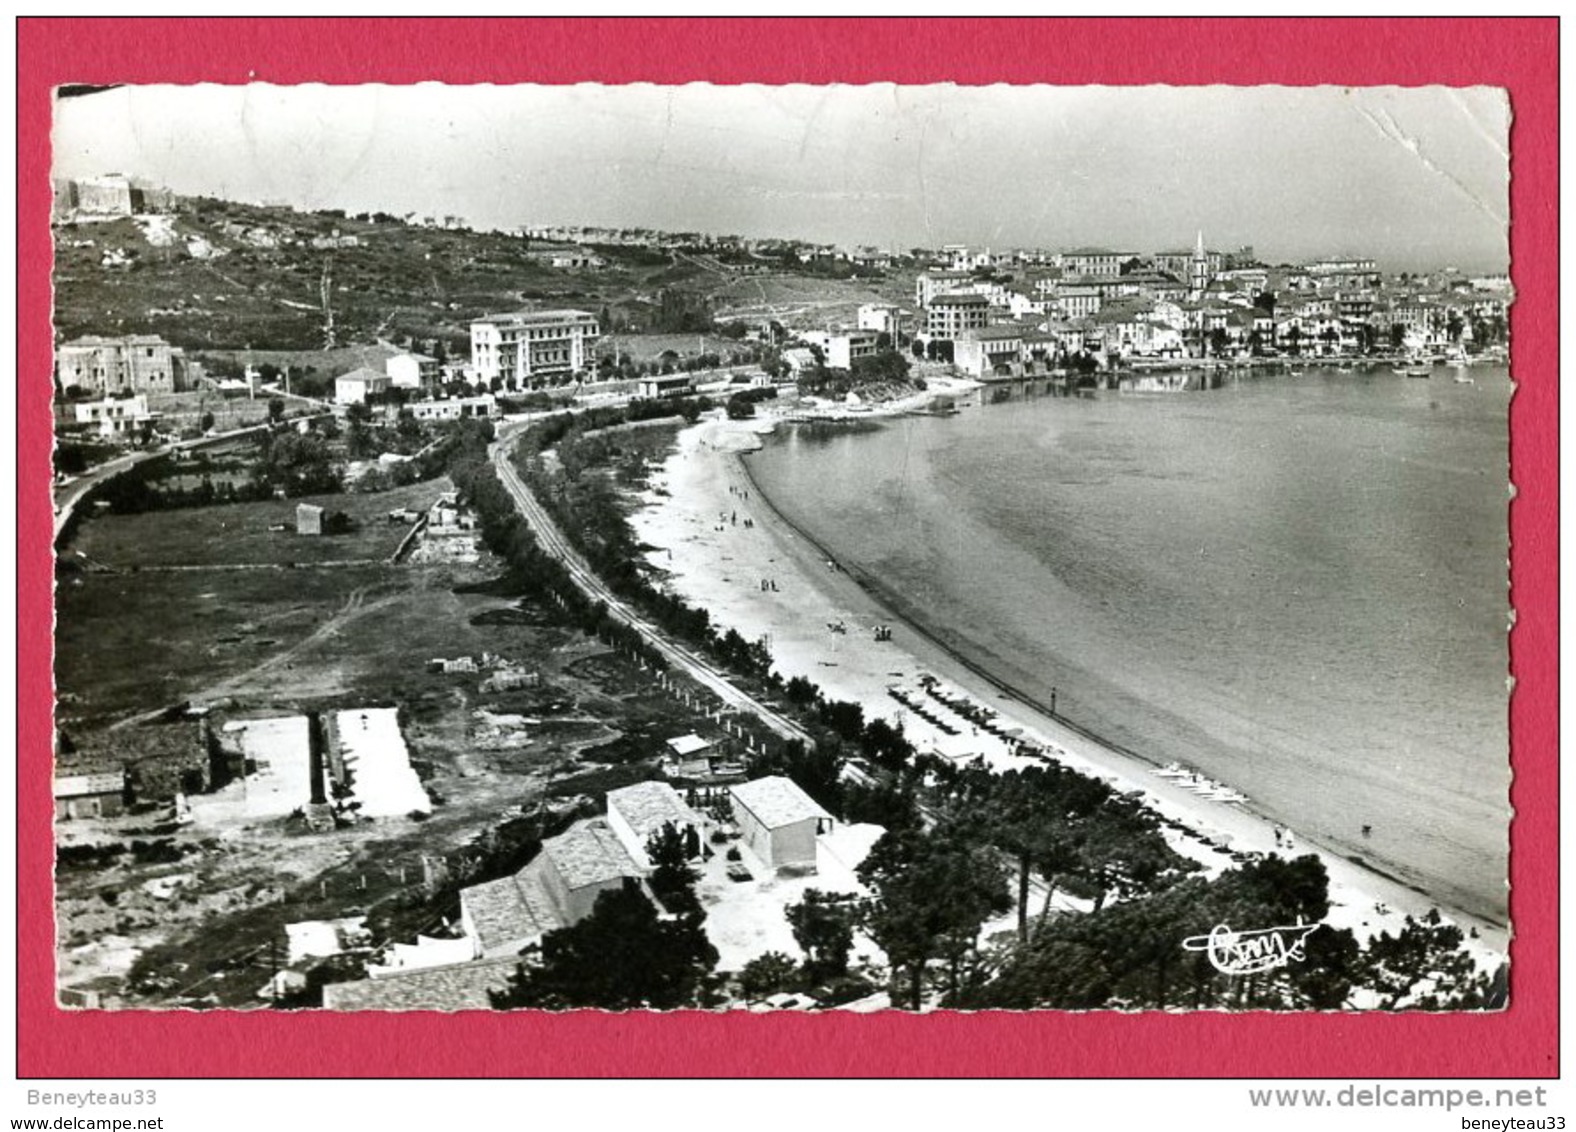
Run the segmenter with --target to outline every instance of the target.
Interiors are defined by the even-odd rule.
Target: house
[[[124,771],[106,772],[55,777],[53,785],[54,813],[56,821],[86,818],[112,817],[124,813],[127,791]]]
[[[973,292],[940,294],[934,297],[926,311],[926,333],[934,339],[955,340],[967,331],[981,329],[988,325],[990,301],[987,296]]]
[[[895,342],[900,334],[902,322],[899,308],[890,304],[870,303],[858,307],[856,319],[857,327],[861,330],[867,330],[887,334]]]
[[[406,352],[393,355],[385,360],[385,371],[395,388],[418,389],[431,389],[438,379],[439,365],[437,359],[419,353]]]
[[[740,829],[743,841],[763,863],[772,868],[805,867],[813,870],[816,864],[816,839],[819,834],[831,831],[833,817],[790,779],[782,776],[770,776],[733,786],[729,789],[734,819]]]
[[[438,967],[410,969],[377,978],[330,984],[323,987],[323,1008],[338,1011],[434,1011],[491,1010],[490,991],[503,991],[520,964],[518,958],[512,955],[504,958]]]
[[[323,534],[323,524],[324,508],[316,505],[302,503],[297,505],[296,512],[296,534],[301,535],[318,536]]]
[[[536,388],[556,379],[565,379],[589,366],[600,331],[596,314],[579,310],[545,310],[494,315],[471,323],[471,371],[474,382],[490,386],[496,381],[515,388]]]
[[[641,398],[654,399],[672,398],[686,396],[694,392],[695,380],[692,374],[650,375],[640,379],[637,385],[637,396]]]
[[[1123,265],[1137,258],[1137,253],[1128,251],[1115,251],[1103,248],[1089,248],[1085,247],[1061,255],[1061,266],[1065,274],[1073,276],[1116,276],[1122,273]]]
[[[668,773],[682,777],[695,777],[710,773],[710,756],[712,744],[693,733],[667,740],[666,744],[673,754],[664,760],[664,768]]]
[[[805,332],[800,335],[806,343],[820,348],[829,368],[849,370],[858,359],[874,356],[877,352],[878,332],[871,330],[858,330],[849,332]]]
[[[919,276],[916,281],[915,302],[920,308],[928,308],[937,295],[954,293],[966,290],[972,281],[972,276],[965,272],[939,271],[929,271]]]
[[[63,343],[56,349],[56,374],[61,389],[81,388],[105,396],[120,393],[167,393],[180,391],[188,387],[194,371],[182,351],[155,335],[135,335],[113,338],[89,335]]]
[[[589,915],[600,893],[620,888],[627,882],[639,882],[649,871],[643,863],[635,859],[606,819],[593,819],[577,823],[562,834],[544,841],[539,855],[514,875],[464,889],[460,895],[462,925],[479,958],[515,955],[550,931],[572,925]]]
[[[75,402],[72,406],[75,424],[84,425],[103,438],[119,438],[135,435],[150,427],[159,414],[149,413],[146,395],[139,394],[129,397]]]
[[[648,781],[611,791],[607,793],[608,824],[620,838],[631,857],[648,869],[653,866],[646,851],[650,841],[670,823],[682,834],[688,829],[696,834],[696,845],[701,845],[706,826],[704,819],[686,804],[671,786],[664,782]]]
[[[404,407],[417,420],[430,420],[451,421],[465,419],[486,419],[498,415],[496,399],[489,393],[476,396],[412,402]]]
[[[133,212],[132,188],[127,177],[121,174],[106,174],[73,179],[70,183],[72,202],[78,214],[93,216],[130,216]]]
[[[1024,327],[1012,324],[1003,324],[965,332],[956,342],[954,362],[960,371],[974,378],[996,375],[1021,374],[1024,349]]]
[[[393,387],[393,379],[387,374],[366,367],[362,367],[335,377],[335,403],[345,405],[366,403],[370,397],[384,395]]]

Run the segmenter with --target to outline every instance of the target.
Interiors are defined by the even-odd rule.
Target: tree
[[[215,425],[215,417],[211,410],[203,413],[200,419],[200,428],[205,433],[211,431]]]
[[[693,887],[697,875],[690,865],[690,842],[675,824],[670,821],[664,823],[661,829],[649,839],[646,850],[654,869],[649,881],[652,890],[670,912],[700,912],[700,904]]]
[[[269,398],[268,405],[268,409],[269,419],[271,423],[277,423],[283,420],[285,412],[285,402],[281,397],[275,396]]]
[[[799,975],[798,966],[789,955],[777,951],[769,951],[746,962],[739,975],[739,990],[746,1000],[757,1001],[791,989],[796,983]]]
[[[852,947],[852,908],[848,898],[810,888],[799,903],[787,907],[785,913],[796,941],[806,955],[804,970],[807,980],[815,982],[844,975],[847,971],[849,953]]]
[[[1371,939],[1358,964],[1361,982],[1378,995],[1380,1007],[1389,1010],[1403,1009],[1438,1010],[1480,1009],[1488,1005],[1491,983],[1489,976],[1479,971],[1470,954],[1460,948],[1465,939],[1459,928],[1442,920],[1437,909],[1431,909],[1421,920],[1408,916],[1398,934],[1383,933]]]
[[[860,923],[885,953],[892,966],[893,1001],[916,1011],[922,1007],[924,978],[930,962],[940,959],[948,961],[950,981],[956,987],[961,960],[975,945],[981,924],[988,918],[1012,907],[1003,874],[994,852],[954,824],[925,833],[914,829],[884,833],[856,873],[874,895],[860,907]]]
[[[489,993],[495,1009],[537,1008],[558,1010],[589,1007],[613,1010],[638,1009],[675,1009],[702,1004],[709,974],[714,970],[719,955],[704,934],[698,914],[664,921],[632,880],[622,887],[599,895],[590,915],[576,924],[546,933],[537,955],[527,957],[503,991]]]

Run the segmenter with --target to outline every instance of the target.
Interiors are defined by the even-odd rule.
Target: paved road
[[[224,433],[176,442],[159,448],[128,453],[94,467],[54,493],[54,540],[58,541],[61,533],[85,494],[94,487],[127,471],[142,462],[180,450],[189,450],[217,444],[270,428],[270,423],[265,422]],[[319,413],[308,416],[290,418],[285,422],[291,426],[302,420],[314,420],[330,414]]]
[[[501,480],[543,548],[566,565],[572,578],[584,593],[605,604],[612,617],[636,629],[669,663],[715,693],[724,703],[755,715],[778,736],[811,744],[811,735],[776,710],[733,685],[726,677],[689,649],[673,641],[612,593],[566,539],[523,482],[509,457],[520,425],[504,426],[490,453]]]

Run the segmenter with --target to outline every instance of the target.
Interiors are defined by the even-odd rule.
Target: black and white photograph
[[[60,86],[53,122],[55,995],[65,1011],[1064,1011],[1497,1012],[1510,1006],[1510,99],[1496,86],[300,85]]]

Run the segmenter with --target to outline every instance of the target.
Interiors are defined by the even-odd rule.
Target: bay
[[[1501,924],[1507,920],[1508,798],[1508,376],[1504,368],[1474,367],[1467,385],[1442,366],[1425,382],[1381,370],[1244,376],[1215,391],[1046,398],[970,407],[953,418],[902,417],[858,433],[790,428],[748,459],[757,485],[786,516],[874,586],[896,612],[1012,687],[1078,724],[1157,763],[1179,761],[1246,792],[1259,812],[1462,909]]]

